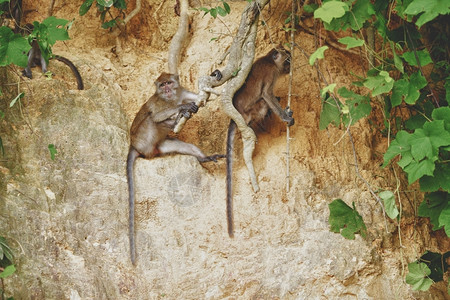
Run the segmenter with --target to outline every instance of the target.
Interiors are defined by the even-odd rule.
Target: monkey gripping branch
[[[227,64],[222,72],[222,78],[219,80],[210,76],[201,76],[198,81],[198,87],[199,91],[197,105],[204,105],[209,97],[210,93],[215,93],[213,87],[228,83],[221,93],[222,105],[224,111],[237,125],[241,134],[243,142],[243,154],[245,163],[247,167],[254,192],[260,191],[253,164],[252,157],[256,141],[256,136],[253,130],[247,125],[242,116],[236,109],[232,102],[233,96],[237,90],[241,87],[250,71],[255,55],[255,44],[259,15],[261,11],[270,0],[258,0],[249,3],[241,15],[241,21],[236,35],[229,51],[229,59]],[[187,32],[187,26],[188,22],[187,13],[188,5],[187,0],[182,0],[180,4],[181,17],[177,34],[173,38],[169,52],[169,69],[171,73],[176,72],[178,60],[178,55]],[[179,132],[186,121],[183,117],[173,131]],[[237,76],[234,75],[238,69]]]

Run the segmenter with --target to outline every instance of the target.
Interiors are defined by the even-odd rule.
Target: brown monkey
[[[41,66],[43,74],[47,72],[47,63],[41,51],[38,41],[34,39],[31,44],[32,48],[30,50],[28,54],[28,60],[27,67],[23,70],[22,74],[28,78],[32,79],[32,75],[31,68],[37,65]],[[54,55],[49,59],[55,59],[64,63],[71,69],[77,81],[77,86],[79,90],[83,90],[84,86],[82,78],[78,70],[72,62],[68,59],[64,57],[58,55]],[[29,33],[33,31],[34,26],[31,24],[25,24],[25,31]]]
[[[131,126],[130,133],[130,147],[127,159],[127,175],[129,191],[129,233],[131,261],[135,264],[136,253],[134,235],[134,187],[133,166],[137,157],[151,158],[157,155],[162,155],[172,153],[186,154],[195,156],[199,162],[215,161],[225,155],[217,155],[207,156],[195,145],[183,142],[175,138],[168,138],[167,135],[175,126],[179,118],[182,116],[189,118],[191,114],[197,112],[198,108],[194,101],[197,99],[198,95],[183,88],[179,83],[179,76],[174,74],[162,73],[155,82],[156,88],[155,94],[143,105],[137,114]]]
[[[269,111],[273,111],[282,121],[287,122],[290,127],[295,123],[291,112],[288,106],[284,111],[280,105],[278,99],[274,96],[273,91],[274,86],[277,80],[281,75],[289,73],[290,65],[290,53],[286,50],[282,48],[274,48],[266,55],[260,58],[255,61],[244,84],[235,94],[233,98],[233,103],[235,107],[243,117],[246,123],[253,128],[266,117]],[[236,127],[236,123],[231,119],[228,130],[226,159],[227,165],[227,215],[228,233],[230,237],[234,237],[233,223],[232,200],[232,157]]]

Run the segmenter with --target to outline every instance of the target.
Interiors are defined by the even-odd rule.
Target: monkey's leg
[[[218,159],[216,158],[226,157],[223,155],[218,155],[206,156],[198,147],[194,145],[189,143],[183,142],[177,139],[167,139],[158,145],[158,149],[161,154],[177,153],[182,154],[195,156],[200,162],[215,161]]]

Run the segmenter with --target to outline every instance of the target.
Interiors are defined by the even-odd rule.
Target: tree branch
[[[181,50],[186,39],[188,31],[189,19],[188,11],[189,7],[188,0],[180,0],[180,18],[178,26],[178,30],[172,39],[169,49],[168,60],[168,67],[169,73],[178,74],[178,65],[179,63]]]

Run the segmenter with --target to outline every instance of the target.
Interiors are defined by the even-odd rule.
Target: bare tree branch
[[[172,39],[169,49],[168,60],[168,67],[169,73],[178,74],[178,65],[180,60],[180,56],[182,48],[188,33],[189,17],[188,13],[189,5],[188,0],[180,0],[180,18],[178,26],[178,30]]]

